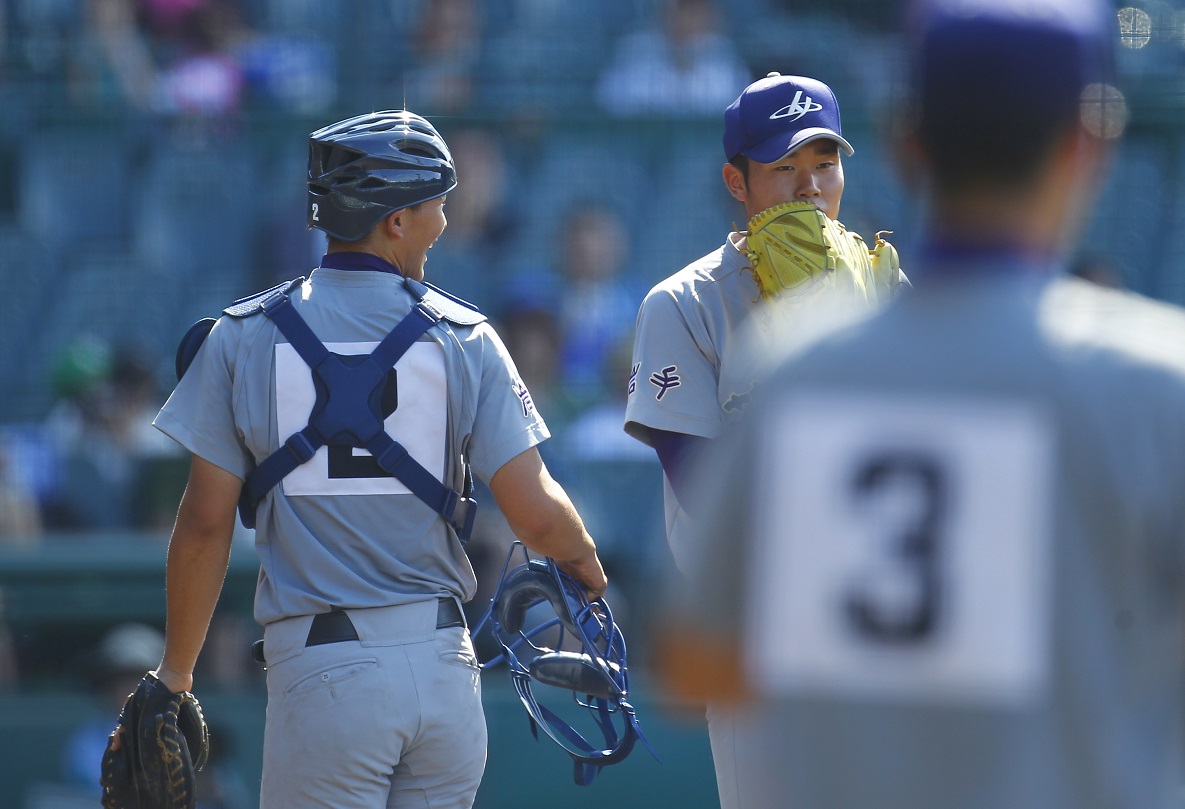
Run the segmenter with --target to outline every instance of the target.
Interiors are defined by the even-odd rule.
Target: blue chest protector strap
[[[341,355],[330,352],[309,327],[289,299],[290,285],[270,291],[231,313],[240,317],[261,312],[270,318],[311,370],[316,394],[308,425],[288,438],[280,449],[262,461],[247,477],[239,503],[240,518],[245,526],[254,527],[256,510],[261,499],[289,473],[310,459],[323,446],[346,446],[367,449],[381,469],[404,484],[408,490],[452,525],[463,543],[469,540],[476,512],[471,474],[466,464],[462,493],[445,486],[385,431],[381,402],[389,371],[420,336],[447,316],[431,299],[425,286],[408,280],[407,287],[419,299],[410,313],[396,325],[369,355]]]

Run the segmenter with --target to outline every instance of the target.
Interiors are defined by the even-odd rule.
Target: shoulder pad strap
[[[469,326],[476,325],[487,320],[486,316],[474,305],[456,296],[430,284],[407,278],[404,283],[414,296],[440,312],[442,319],[456,325]]]
[[[287,294],[302,284],[305,280],[303,276],[289,281],[283,282],[263,291],[237,300],[223,310],[225,314],[238,318],[251,316],[261,312],[261,305],[264,300],[278,293]]]

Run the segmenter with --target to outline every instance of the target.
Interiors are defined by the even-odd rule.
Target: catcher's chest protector
[[[311,458],[323,445],[368,449],[381,471],[394,477],[453,526],[462,542],[468,541],[476,512],[471,474],[466,464],[462,493],[448,488],[418,462],[384,428],[384,395],[395,388],[388,383],[401,356],[430,328],[444,320],[461,325],[475,325],[486,319],[479,311],[433,287],[405,278],[405,285],[418,301],[409,314],[367,355],[339,355],[328,350],[292,304],[289,293],[304,281],[302,277],[235,303],[223,311],[231,317],[249,317],[261,313],[270,318],[311,370],[316,396],[307,426],[288,437],[281,448],[261,462],[247,477],[239,504],[240,518],[246,527],[254,527],[257,506],[267,492],[288,474]],[[182,375],[214,323],[202,320],[183,338],[178,355],[178,372]]]

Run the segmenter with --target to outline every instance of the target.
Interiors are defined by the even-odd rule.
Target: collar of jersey
[[[374,271],[402,275],[398,267],[376,255],[364,252],[349,251],[326,253],[321,260],[320,268],[349,271]]]
[[[990,276],[1048,276],[1060,271],[1062,263],[1058,256],[1051,253],[1041,253],[1015,245],[1003,244],[975,244],[944,242],[939,239],[921,243],[918,253],[916,275],[936,280]]]

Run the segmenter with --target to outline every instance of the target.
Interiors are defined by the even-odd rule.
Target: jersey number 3
[[[747,663],[757,682],[768,691],[837,693],[894,700],[980,702],[1014,704],[1031,699],[1047,683],[1048,659],[1053,435],[1041,411],[1022,402],[858,396],[818,392],[798,394],[771,418],[759,468],[767,472],[758,486],[747,599]]]
[[[909,451],[880,451],[859,466],[850,484],[854,507],[873,515],[872,524],[879,528],[881,523],[875,515],[890,512],[883,525],[889,531],[880,544],[883,549],[867,571],[849,587],[845,601],[846,615],[855,631],[871,640],[898,643],[922,642],[934,634],[939,621],[942,585],[941,559],[943,536],[941,519],[944,508],[946,481],[941,459]],[[894,508],[891,498],[903,498],[904,511]]]

